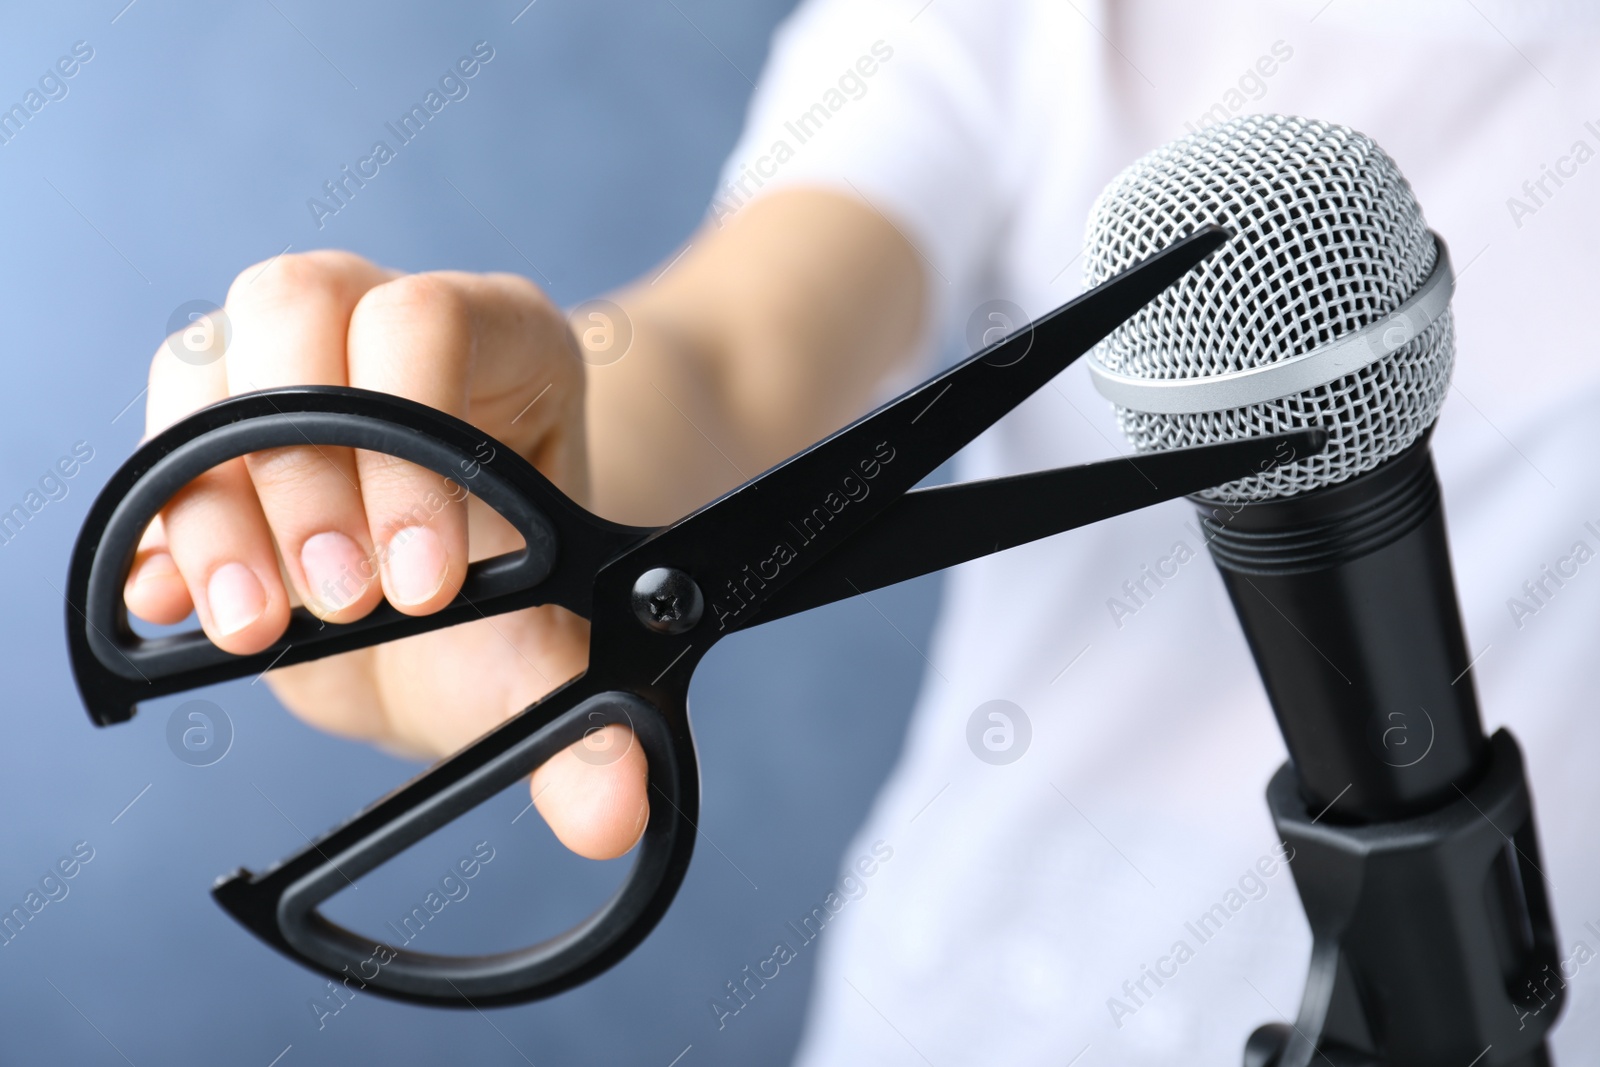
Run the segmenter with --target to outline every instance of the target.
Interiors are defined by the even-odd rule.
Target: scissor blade
[[[1004,478],[934,487],[907,493],[832,553],[817,562],[804,577],[775,594],[746,625],[755,625],[871,591],[1094,522],[1246,477],[1322,451],[1328,437],[1323,430],[1310,430],[1134,456]]]
[[[1208,225],[795,456],[669,528],[617,561],[619,585],[652,566],[686,569],[703,588],[708,610],[702,627],[712,638],[743,626],[776,593],[892,505],[933,470],[1066,367],[1228,239],[1228,230]]]

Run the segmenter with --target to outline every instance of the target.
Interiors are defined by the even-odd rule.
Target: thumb
[[[592,859],[611,859],[625,854],[638,842],[649,820],[646,758],[632,731],[625,726],[609,725],[597,730],[552,758],[532,773],[530,787],[533,803],[562,844],[579,855]]]

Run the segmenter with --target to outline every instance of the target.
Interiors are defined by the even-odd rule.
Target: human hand
[[[161,346],[152,361],[145,427],[151,436],[197,409],[239,393],[291,385],[349,385],[403,396],[466,420],[518,451],[572,499],[589,502],[584,419],[584,362],[561,313],[533,283],[514,275],[447,272],[403,275],[341,251],[285,255],[239,274],[225,301],[233,336],[223,355],[206,363],[178,358],[176,341]],[[255,453],[211,469],[173,498],[142,539],[123,595],[130,612],[155,624],[175,624],[194,612],[210,640],[233,654],[257,653],[279,639],[297,602],[334,626],[364,617],[384,598],[406,615],[427,615],[452,602],[470,561],[515,550],[522,540],[507,521],[460,487],[418,466],[376,452],[309,445]],[[561,608],[549,606],[514,612],[270,672],[266,680],[290,710],[317,727],[410,754],[433,757],[453,752],[585,668],[589,626]],[[592,859],[621,855],[638,840],[648,817],[645,758],[625,727],[613,726],[580,743],[623,754],[613,760],[582,759],[570,748],[533,773],[534,802],[563,844]]]

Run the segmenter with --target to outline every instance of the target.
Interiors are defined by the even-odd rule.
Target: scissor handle
[[[460,1007],[514,1004],[550,996],[591,978],[624,958],[653,928],[670,905],[690,863],[698,815],[698,766],[687,718],[687,669],[670,686],[644,693],[607,688],[602,681],[580,677],[355,816],[350,821],[259,876],[240,869],[212,890],[217,902],[254,933],[290,957],[337,980],[354,979],[356,987],[406,1001]],[[651,812],[634,864],[622,886],[597,911],[565,933],[535,945],[490,955],[450,956],[414,952],[389,940],[367,938],[332,923],[315,911],[318,905],[370,870],[520,778],[598,726],[618,723],[630,726],[648,759]]]
[[[102,488],[80,531],[69,569],[66,613],[71,665],[90,717],[100,726],[128,720],[140,701],[311,660],[538,604],[559,604],[587,616],[594,574],[606,559],[650,531],[600,520],[567,498],[516,451],[459,419],[412,401],[372,391],[343,387],[298,387],[243,394],[199,410],[142,445]],[[302,607],[294,610],[284,636],[263,652],[238,657],[214,646],[199,629],[153,638],[140,637],[130,627],[122,593],[141,536],[151,520],[191,480],[219,464],[261,449],[307,445],[346,446],[381,452],[411,461],[459,484],[500,512],[526,540],[522,549],[470,565],[458,596],[442,610],[426,616],[406,616],[385,601],[356,623],[329,625]]]
[[[74,549],[68,581],[68,637],[73,670],[91,717],[100,725],[129,720],[138,701],[380,643],[535,604],[557,603],[588,617],[596,574],[608,560],[652,531],[603,521],[568,499],[514,450],[459,419],[396,396],[343,387],[298,387],[245,394],[199,410],[146,443],[115,473],[92,505]],[[213,893],[221,905],[268,944],[321,973],[401,1000],[455,1006],[517,1003],[554,994],[611,967],[646,936],[671,903],[691,858],[699,802],[697,762],[687,716],[687,687],[698,654],[686,654],[650,686],[635,690],[589,673],[570,682],[259,876],[242,870],[219,882]],[[139,539],[158,511],[192,479],[221,463],[261,449],[300,445],[352,446],[404,458],[468,488],[510,521],[526,541],[523,549],[471,565],[457,598],[436,614],[405,616],[385,603],[357,623],[327,625],[298,608],[283,638],[262,653],[237,657],[214,647],[201,631],[143,639],[130,628],[122,593]],[[648,758],[652,813],[627,880],[606,904],[574,929],[537,945],[492,955],[452,957],[421,953],[345,930],[320,915],[318,905],[358,878],[521,778],[595,728],[627,724]]]

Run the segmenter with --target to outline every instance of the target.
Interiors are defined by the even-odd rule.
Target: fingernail
[[[443,542],[431,528],[414,526],[401,529],[390,540],[384,567],[387,577],[387,593],[398,605],[416,605],[430,600],[444,584],[448,562]]]
[[[266,604],[266,594],[260,582],[249,568],[239,562],[229,562],[214,571],[208,582],[207,595],[213,624],[218,634],[225,636],[235,633],[251,625],[263,614]]]
[[[369,583],[361,576],[367,565],[359,546],[349,537],[340,532],[324,532],[312,536],[302,546],[300,558],[309,597],[327,612],[337,611],[358,599]]]

